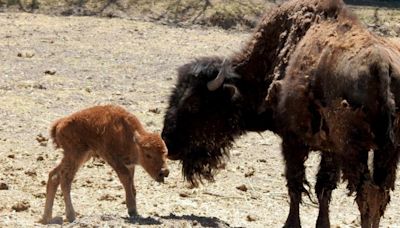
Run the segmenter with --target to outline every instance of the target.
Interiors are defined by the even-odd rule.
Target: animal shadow
[[[215,217],[209,217],[199,216],[191,214],[192,215],[186,215],[178,216],[174,214],[171,213],[170,215],[166,216],[159,217],[165,220],[180,220],[189,221],[192,223],[197,223],[201,225],[203,227],[219,227],[224,228],[231,227],[228,223],[219,219]]]
[[[123,217],[123,218],[125,221],[127,223],[139,225],[160,225],[163,223],[152,217],[143,217],[139,215],[140,216],[130,217]]]

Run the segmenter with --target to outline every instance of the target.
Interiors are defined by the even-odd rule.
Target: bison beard
[[[182,170],[185,178],[196,187],[204,179],[212,181],[215,174],[224,162],[229,156],[229,151],[235,138],[239,135],[243,133],[243,127],[239,121],[243,116],[242,110],[237,107],[241,106],[242,99],[235,89],[227,85],[216,88],[212,88],[216,91],[210,91],[210,84],[217,76],[224,66],[223,59],[216,57],[210,58],[200,58],[179,68],[177,85],[170,98],[168,111],[166,113],[162,135],[169,149],[169,159],[180,159],[183,167]],[[229,75],[228,71],[223,81],[227,82],[237,80],[236,75]]]
[[[307,183],[304,163],[310,151],[321,150],[321,161],[315,188],[320,208],[316,227],[329,227],[329,201],[342,172],[350,193],[356,192],[356,201],[360,210],[362,227],[379,227],[380,220],[390,199],[389,191],[393,189],[400,151],[397,147],[399,138],[400,66],[400,45],[372,34],[348,11],[341,0],[311,0],[297,1],[293,0],[283,4],[264,17],[246,46],[223,64],[220,58],[206,58],[184,65],[179,72],[177,85],[172,94],[164,123],[163,136],[172,158],[182,160],[184,176],[191,182],[203,178],[212,180],[213,170],[217,168],[234,140],[243,132],[270,130],[282,137],[282,151],[286,165],[285,173],[290,200],[290,211],[284,227],[300,227],[299,205]],[[368,170],[368,153],[372,149],[374,153],[373,174]],[[208,86],[210,81],[218,82],[216,86]]]
[[[190,182],[194,186],[198,186],[199,182],[202,183],[203,178],[209,181],[214,181],[214,177],[215,173],[221,166],[221,165],[228,156],[228,148],[210,150],[197,148],[191,151],[192,154],[186,158],[182,164],[182,168],[183,174],[186,180]]]

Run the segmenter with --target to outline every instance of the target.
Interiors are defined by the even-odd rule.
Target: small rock
[[[184,198],[189,197],[189,194],[187,193],[181,192],[183,193],[179,193],[180,198],[181,197],[186,197]]]
[[[46,181],[42,180],[41,183],[43,186],[46,185]]]
[[[248,219],[246,220],[252,222],[257,220],[255,216],[251,215],[247,215],[246,219]]]
[[[15,155],[13,154],[11,154],[6,157],[14,159],[15,157]]]
[[[36,177],[37,175],[36,171],[32,171],[28,170],[29,171],[25,171],[25,174],[32,177]]]
[[[258,162],[262,163],[266,163],[266,159],[261,159],[257,160]]]
[[[30,208],[30,205],[28,201],[24,200],[24,201],[19,202],[16,204],[12,206],[12,209],[17,212],[25,211]]]
[[[101,215],[101,220],[104,221],[111,221],[115,219],[112,215]]]
[[[5,183],[0,183],[0,190],[8,190],[9,188],[9,186]]]
[[[242,185],[236,187],[236,189],[246,192],[248,189],[246,185],[242,184]]]
[[[147,123],[146,121],[146,125],[147,127],[156,126],[156,123],[152,121],[148,121]]]
[[[54,69],[47,69],[49,70],[45,70],[44,73],[50,75],[55,75],[56,74],[56,70]]]
[[[106,194],[102,196],[98,199],[101,201],[115,201],[116,199],[117,198],[109,194]]]
[[[43,156],[39,156],[38,158],[37,156],[37,161],[43,161],[44,159],[44,157]]]
[[[31,58],[36,54],[32,51],[24,51],[20,52],[16,55],[19,57],[27,58]]]
[[[34,89],[46,90],[48,88],[41,84],[36,84],[34,85],[33,86]]]
[[[46,194],[44,193],[37,193],[33,194],[35,198],[42,198],[40,199],[46,198]]]
[[[156,114],[160,114],[161,112],[162,111],[158,108],[152,108],[148,110],[150,111],[149,112],[155,113]]]
[[[89,88],[85,88],[85,90],[87,93],[91,93],[93,91]]]
[[[38,143],[46,142],[47,143],[49,139],[45,137],[40,133],[36,136],[36,141],[40,142]]]
[[[231,150],[231,155],[234,156],[240,156],[241,155],[240,151],[236,150]]]
[[[254,175],[255,171],[256,170],[252,169],[250,170],[245,173],[245,177],[250,177]]]

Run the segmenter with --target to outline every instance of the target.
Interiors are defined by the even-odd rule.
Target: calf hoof
[[[68,222],[73,223],[71,222],[75,221],[76,218],[75,215],[71,215],[67,216],[67,218]]]
[[[58,217],[50,218],[43,218],[38,221],[40,223],[45,225],[48,224],[56,224],[61,225],[63,224],[63,220],[62,217],[56,216]]]
[[[50,223],[51,219],[46,217],[44,217],[38,221],[40,223],[45,225]]]

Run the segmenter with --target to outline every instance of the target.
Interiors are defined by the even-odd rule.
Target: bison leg
[[[292,138],[285,140],[284,138],[282,144],[282,149],[284,157],[286,164],[285,173],[287,181],[287,185],[290,199],[290,207],[289,214],[285,223],[284,227],[301,227],[300,219],[299,214],[299,207],[301,202],[302,192],[308,193],[308,191],[304,188],[304,184],[308,184],[306,180],[305,173],[305,168],[304,163],[308,155],[309,149],[304,145],[300,143]]]
[[[330,227],[329,212],[329,205],[331,198],[332,191],[337,188],[337,183],[340,177],[339,163],[334,155],[327,153],[323,153],[321,157],[320,169],[317,175],[317,182],[315,188],[318,199],[319,205],[319,213],[316,225],[316,227]]]
[[[374,207],[373,216],[373,227],[379,227],[380,219],[384,214],[386,207],[390,200],[390,190],[393,190],[396,178],[396,173],[397,165],[399,158],[399,152],[393,145],[389,145],[391,146],[382,147],[386,149],[378,150],[374,150],[374,163],[373,178],[374,182],[379,188],[373,193],[376,195],[375,198],[378,199],[376,207]]]
[[[371,177],[370,173],[368,169],[368,150],[360,150],[350,149],[346,151],[346,155],[343,161],[343,178],[347,180],[348,182],[347,188],[349,189],[350,193],[356,192],[356,201],[360,212],[361,218],[361,228],[371,228],[374,207],[376,207],[376,202],[373,202],[376,195],[376,186],[373,185],[371,181]]]

